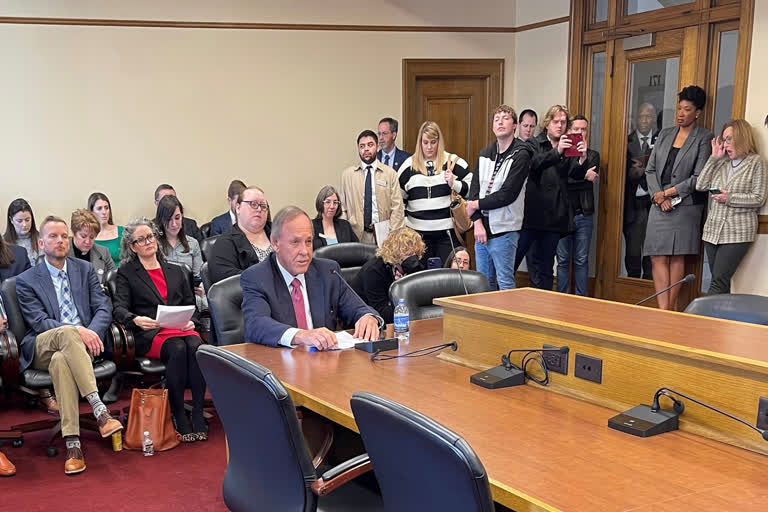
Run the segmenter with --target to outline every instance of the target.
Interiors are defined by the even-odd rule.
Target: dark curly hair
[[[682,90],[678,95],[678,102],[686,100],[694,104],[697,110],[703,109],[706,103],[706,94],[705,90],[698,86],[694,85],[690,85],[682,89]]]

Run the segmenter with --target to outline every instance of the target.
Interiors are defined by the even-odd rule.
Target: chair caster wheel
[[[14,439],[12,442],[12,446],[15,448],[19,448],[23,446],[24,442],[24,440],[22,439]]]
[[[47,449],[46,453],[48,457],[55,457],[58,455],[58,451],[57,447],[53,446],[49,446]]]

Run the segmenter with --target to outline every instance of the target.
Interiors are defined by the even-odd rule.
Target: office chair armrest
[[[19,349],[17,341],[14,335],[9,329],[0,331],[0,355],[2,355],[2,365],[1,369],[2,381],[4,385],[14,389],[18,385],[19,377]]]
[[[321,475],[311,486],[314,493],[318,496],[324,496],[353,479],[371,470],[372,466],[367,453],[355,457],[344,462],[330,469]]]
[[[125,350],[125,341],[118,327],[113,323],[111,323],[108,328],[107,333],[107,337],[111,338],[113,349],[113,361],[117,366],[121,363]]]
[[[118,331],[122,346],[123,354],[123,358],[119,360],[115,356],[115,363],[121,366],[128,367],[133,367],[135,360],[135,339],[131,330],[125,327],[124,325],[114,321],[110,326],[110,330],[115,329]]]

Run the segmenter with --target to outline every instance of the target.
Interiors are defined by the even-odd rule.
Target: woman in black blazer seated
[[[125,226],[121,246],[122,265],[118,268],[116,294],[113,313],[115,319],[133,331],[136,343],[136,354],[151,358],[161,359],[166,366],[166,382],[171,410],[177,431],[184,442],[207,440],[208,427],[203,416],[203,408],[206,385],[195,356],[202,339],[196,331],[199,326],[199,319],[195,309],[191,320],[181,329],[161,328],[155,320],[158,306],[162,304],[173,306],[186,305],[195,306],[195,296],[180,266],[166,262],[162,252],[158,251],[157,239],[158,233],[152,222],[146,218],[137,218]],[[187,418],[184,406],[184,392],[188,385],[192,391],[193,407],[191,421]]]
[[[316,204],[317,216],[312,221],[314,233],[313,244],[313,250],[323,246],[332,245],[339,243],[358,242],[360,241],[353,231],[349,222],[340,218],[341,214],[341,210],[339,196],[334,187],[326,184],[320,191],[316,199]]]
[[[363,265],[352,284],[353,288],[363,300],[367,304],[375,309],[387,323],[391,323],[393,319],[394,305],[390,302],[389,289],[391,284],[405,275],[424,270],[420,262],[426,250],[426,246],[420,234],[411,228],[404,227],[392,231],[376,253],[377,257],[370,260]]]
[[[706,93],[701,87],[691,85],[679,92],[676,118],[677,126],[663,129],[658,136],[646,167],[646,178],[652,203],[647,223],[647,231],[642,254],[651,258],[653,280],[657,292],[684,278],[685,255],[698,254],[701,243],[701,219],[705,198],[699,199],[696,193],[696,182],[711,153],[712,132],[697,126],[697,121],[706,102]],[[676,310],[680,287],[676,286],[669,291],[659,295],[657,299],[660,309]]]
[[[31,267],[27,252],[23,247],[16,245],[9,244],[0,236],[0,283],[9,278],[18,275]],[[0,319],[1,324],[3,319]]]

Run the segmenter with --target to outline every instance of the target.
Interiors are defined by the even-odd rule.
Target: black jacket
[[[523,225],[523,229],[547,231],[565,234],[569,232],[571,223],[571,214],[567,191],[569,177],[582,181],[587,169],[579,165],[577,157],[567,158],[559,154],[549,141],[545,130],[534,140],[538,145],[538,150],[532,157],[528,182],[526,187],[525,210]]]
[[[151,318],[156,318],[158,306],[162,304],[171,306],[192,305],[196,304],[195,296],[189,283],[185,278],[183,270],[179,266],[165,262],[161,262],[161,267],[166,280],[167,292],[167,302],[163,302],[162,298],[154,283],[140,261],[137,259],[119,266],[117,273],[116,294],[113,301],[113,316],[116,321],[124,325],[133,332],[136,344],[136,355],[143,355],[151,348],[152,342],[159,329],[145,331],[136,325],[133,320],[136,316],[145,316]],[[196,309],[192,317],[196,330],[200,330],[200,322]]]
[[[333,222],[338,243],[359,242],[358,238],[353,231],[349,222],[340,218],[334,218]],[[312,222],[314,234],[313,241],[313,250],[327,245],[327,240],[319,235],[324,233],[322,219],[320,218],[314,218]]]
[[[568,181],[568,196],[573,214],[593,215],[595,209],[594,200],[594,184],[586,179],[577,180],[569,176]],[[599,173],[600,167],[600,154],[596,151],[589,149],[587,151],[587,158],[582,166],[585,172],[595,166],[595,172]]]
[[[208,263],[209,272],[212,284],[234,275],[239,275],[246,269],[260,261],[252,246],[246,236],[236,223],[230,231],[219,236],[211,251],[211,257]],[[272,224],[268,222],[265,226],[265,233],[269,237]]]
[[[389,291],[390,286],[394,281],[394,277],[391,266],[387,264],[379,257],[367,261],[360,270],[353,282],[352,287],[365,303],[376,310],[382,317],[386,323],[392,323],[394,307],[390,300]]]
[[[7,245],[12,254],[13,260],[8,265],[0,266],[0,284],[6,279],[20,274],[31,267],[26,250],[20,246],[9,244]]]
[[[198,226],[196,221],[187,217],[183,217],[183,223],[185,234],[194,238],[201,243],[204,238],[201,231]]]

